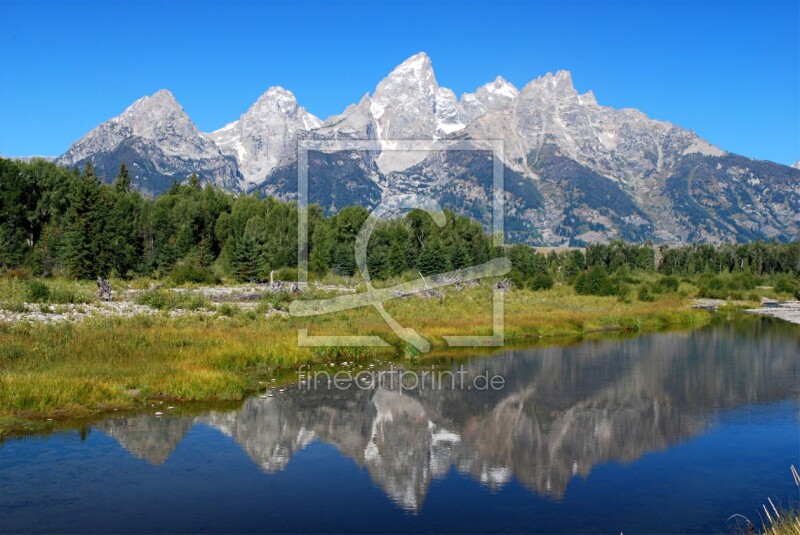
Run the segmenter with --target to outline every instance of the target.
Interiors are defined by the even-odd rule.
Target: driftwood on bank
[[[314,285],[316,289],[324,291],[333,291],[342,293],[346,292],[353,293],[357,292],[357,288],[349,286],[325,285],[321,284],[319,281],[315,281]]]
[[[444,299],[444,294],[437,290],[430,288],[425,278],[420,272],[420,276],[425,286],[424,288],[416,290],[402,291],[398,291],[394,292],[394,296],[403,298],[415,295],[425,298],[435,298]],[[452,280],[447,282],[453,282]]]
[[[104,278],[98,277],[96,283],[97,281],[97,289],[96,294],[98,298],[102,301],[107,302],[112,300],[112,293],[111,286],[109,280]]]
[[[495,288],[501,290],[509,290],[513,288],[514,284],[507,278],[504,279],[495,283]]]

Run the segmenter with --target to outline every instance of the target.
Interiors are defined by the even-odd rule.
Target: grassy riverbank
[[[425,358],[394,336],[378,314],[371,307],[316,318],[292,318],[280,314],[264,315],[260,303],[257,308],[232,305],[171,318],[167,309],[152,315],[85,319],[80,322],[38,323],[32,322],[0,323],[0,434],[52,425],[48,420],[91,417],[103,412],[143,408],[153,399],[183,401],[234,400],[259,387],[259,382],[289,375],[298,365],[342,361],[370,362],[374,359],[407,361]],[[708,321],[709,314],[689,308],[686,299],[674,293],[652,302],[622,302],[616,297],[577,296],[571,288],[564,286],[545,291],[510,291],[505,298],[505,335],[507,344],[555,341],[601,332],[634,332],[698,326]],[[390,300],[386,309],[403,325],[412,326],[432,342],[434,356],[446,347],[442,336],[453,334],[491,334],[491,293],[487,285],[458,292],[449,289],[442,298],[425,299],[418,297]],[[309,327],[309,334],[377,334],[394,344],[388,348],[297,348],[297,328]],[[273,303],[280,309],[286,303]]]
[[[800,534],[800,511],[797,507],[796,501],[791,508],[778,507],[772,499],[768,499],[766,504],[761,505],[764,512],[760,533],[767,535],[795,535]],[[792,476],[797,487],[800,489],[800,475],[793,464],[791,470]],[[744,517],[741,517],[748,522],[748,527],[754,528],[756,526]]]
[[[761,532],[767,535],[796,535],[800,533],[800,514],[796,509],[782,512],[775,512],[775,517],[765,522]]]

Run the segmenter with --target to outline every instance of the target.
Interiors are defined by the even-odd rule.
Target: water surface
[[[800,370],[800,331],[797,327],[765,319],[741,319],[690,332],[656,334],[623,340],[592,341],[564,347],[508,351],[495,356],[457,361],[471,374],[501,375],[507,380],[502,390],[451,389],[400,391],[384,389],[289,389],[268,399],[250,398],[236,410],[218,410],[199,415],[172,413],[110,419],[85,430],[7,441],[0,446],[0,532],[576,532],[730,532],[734,512],[760,523],[759,509],[768,496],[787,504],[799,498],[788,468],[800,465],[798,374]]]

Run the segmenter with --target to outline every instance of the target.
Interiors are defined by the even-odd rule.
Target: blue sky
[[[476,1],[378,2],[232,2],[20,1],[0,0],[0,155],[57,155],[94,126],[116,115],[136,99],[164,87],[172,91],[201,130],[211,131],[237,118],[272,84],[293,90],[301,104],[322,118],[339,112],[373,88],[394,66],[419,50],[429,53],[440,84],[461,94],[495,78],[499,73],[519,87],[549,71],[570,70],[578,91],[593,90],[601,105],[638,108],[652,117],[687,127],[727,151],[788,164],[800,159],[800,1],[639,2],[480,2]]]

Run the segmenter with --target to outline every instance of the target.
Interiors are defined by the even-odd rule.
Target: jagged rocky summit
[[[331,213],[353,203],[371,208],[392,195],[423,192],[446,206],[491,226],[492,153],[487,151],[397,151],[398,140],[458,140],[481,148],[480,140],[502,140],[505,190],[505,227],[507,240],[540,245],[578,245],[617,238],[670,243],[798,239],[800,231],[800,162],[791,167],[725,152],[685,128],[652,119],[636,109],[616,109],[600,105],[592,92],[578,93],[569,72],[548,73],[519,89],[501,77],[461,96],[438,84],[429,56],[420,52],[400,64],[369,93],[337,115],[321,120],[299,105],[293,93],[279,86],[270,88],[237,120],[212,133],[200,132],[171,93],[163,90],[135,102],[120,115],[100,125],[72,145],[56,162],[68,166],[81,166],[91,159],[101,175],[112,179],[123,160],[129,165],[135,188],[155,196],[196,171],[203,181],[233,192],[256,191],[286,200],[297,197],[297,140],[302,139],[341,142],[341,150],[309,151],[310,198]],[[344,141],[370,140],[372,150],[350,150]]]

